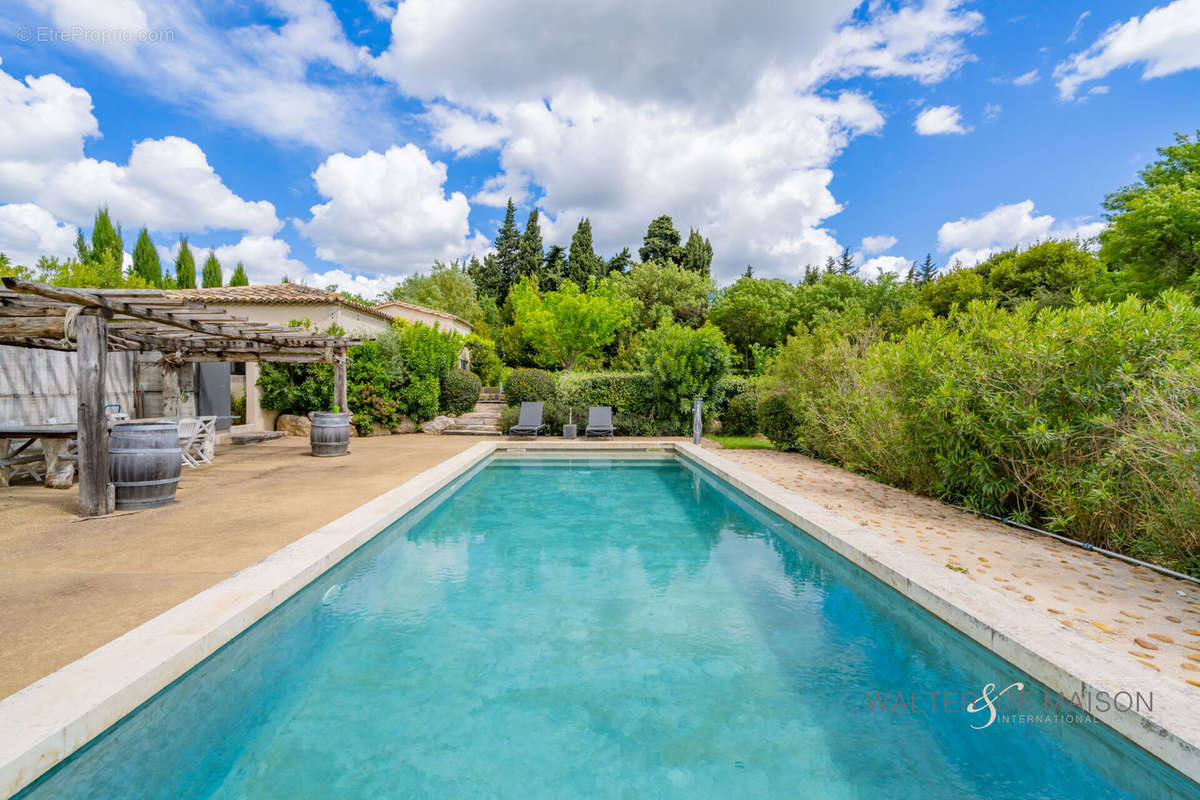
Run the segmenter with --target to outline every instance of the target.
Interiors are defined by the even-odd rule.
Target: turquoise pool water
[[[916,699],[1025,682],[1030,703],[1041,706],[1042,693],[1029,679],[704,472],[677,461],[511,461],[496,461],[459,481],[365,546],[26,791],[30,798],[577,798],[1037,798],[1198,797],[1197,787],[1097,723],[999,721],[975,731],[987,717],[943,704],[920,713],[896,705],[897,692]],[[890,711],[871,699],[891,695]]]

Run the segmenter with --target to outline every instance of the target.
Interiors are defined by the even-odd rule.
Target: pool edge
[[[15,795],[274,609],[291,596],[438,491],[492,455],[500,442],[485,440],[449,458],[175,606],[21,690],[0,700],[0,798]]]
[[[1021,604],[967,578],[899,545],[893,543],[775,483],[708,450],[689,443],[675,442],[672,447],[679,456],[698,464],[844,558],[863,569],[916,604],[1051,689],[1068,697],[1104,691],[1111,695],[1152,684],[1154,709],[1092,711],[1093,717],[1193,781],[1200,783],[1200,716],[1188,710],[1195,703],[1193,694],[1168,676],[1150,676],[1114,659],[1110,653],[1082,636],[1065,637],[1054,621],[1030,614]]]

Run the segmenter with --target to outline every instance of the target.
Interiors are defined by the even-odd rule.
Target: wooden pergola
[[[106,353],[110,351],[160,352],[165,416],[179,414],[180,367],[193,362],[326,362],[335,365],[334,402],[344,412],[347,408],[347,348],[361,343],[357,340],[249,321],[201,303],[166,295],[162,290],[114,290],[62,288],[6,276],[0,294],[0,345],[77,352],[79,503],[82,517],[112,513],[108,463],[108,427],[104,411]]]

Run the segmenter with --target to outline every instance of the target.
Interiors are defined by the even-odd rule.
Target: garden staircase
[[[500,424],[500,415],[506,404],[502,399],[498,387],[484,387],[475,406],[471,412],[454,418],[453,424],[444,430],[442,434],[451,435],[497,436],[502,435]]]

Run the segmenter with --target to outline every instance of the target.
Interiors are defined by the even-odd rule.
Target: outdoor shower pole
[[[700,397],[695,397],[693,407],[693,444],[699,445],[701,443],[702,427],[702,401]]]

